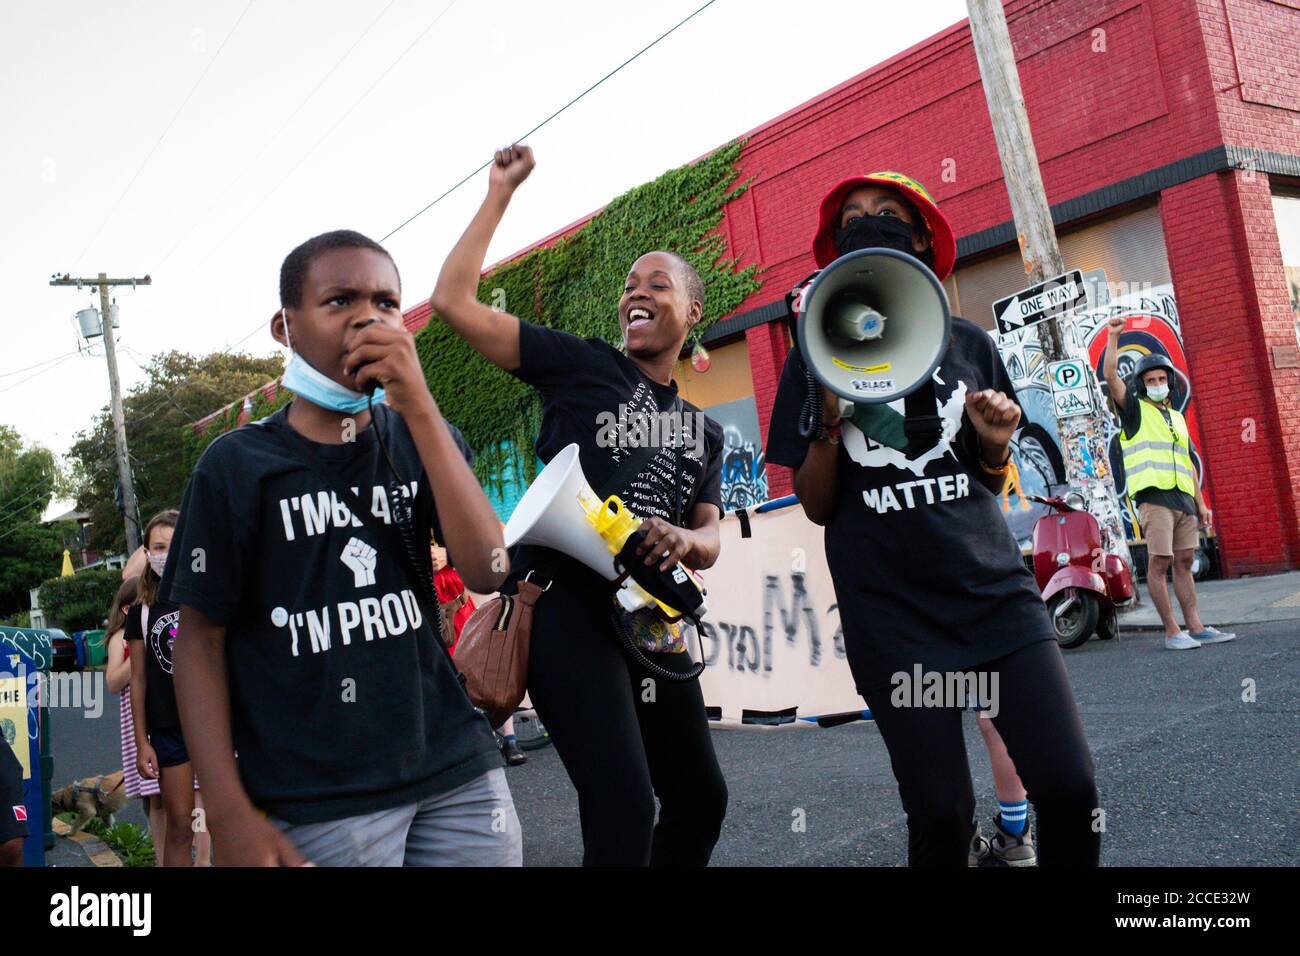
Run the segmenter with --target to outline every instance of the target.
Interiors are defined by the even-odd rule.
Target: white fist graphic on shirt
[[[377,553],[374,548],[357,538],[353,537],[349,541],[339,559],[354,573],[354,586],[359,588],[375,584],[375,571],[377,560]]]

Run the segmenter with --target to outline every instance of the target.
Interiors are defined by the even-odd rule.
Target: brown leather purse
[[[504,723],[521,703],[526,693],[530,641],[534,607],[538,599],[550,586],[533,583],[531,570],[519,584],[516,595],[499,595],[476,609],[464,626],[454,654],[455,664],[465,679],[465,689],[472,703],[483,710],[494,728]]]

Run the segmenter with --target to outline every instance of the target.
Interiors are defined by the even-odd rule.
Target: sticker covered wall
[[[1118,369],[1128,379],[1140,358],[1156,352],[1169,358],[1177,371],[1171,386],[1171,403],[1187,417],[1194,459],[1202,477],[1202,492],[1211,508],[1209,480],[1200,455],[1201,442],[1190,375],[1182,342],[1181,329],[1173,287],[1167,283],[1117,296],[1103,306],[1077,313],[1068,319],[1106,392],[1102,370],[1107,342],[1106,322],[1119,315],[1128,320],[1119,342]],[[1042,494],[1064,485],[1065,469],[1056,429],[1056,413],[1047,366],[1034,329],[995,338],[1023,410],[1022,423],[1013,440],[1013,450],[1025,494]],[[1085,452],[1085,463],[1112,473],[1120,499],[1126,534],[1130,541],[1141,541],[1135,506],[1126,493],[1117,415],[1110,402]],[[1043,508],[1036,505],[1024,510],[1014,501],[1007,518],[1018,540],[1025,542]]]

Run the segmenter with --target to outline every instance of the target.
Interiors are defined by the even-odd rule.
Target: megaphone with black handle
[[[870,248],[845,254],[820,271],[797,297],[796,339],[801,356],[812,378],[841,398],[841,418],[856,418],[871,412],[858,406],[882,405],[904,398],[909,453],[932,446],[941,432],[931,377],[943,359],[951,334],[952,318],[946,294],[936,275],[916,257],[888,248]],[[811,407],[821,409],[819,394]]]
[[[578,444],[569,444],[548,463],[517,504],[504,531],[504,545],[529,544],[551,548],[572,557],[620,587],[615,595],[625,610],[656,609],[667,622],[684,616],[697,621],[706,611],[704,592],[695,575],[679,564],[660,572],[658,564],[646,565],[643,557],[634,553],[646,535],[641,519],[631,514],[616,495],[602,500],[590,486],[581,469]]]

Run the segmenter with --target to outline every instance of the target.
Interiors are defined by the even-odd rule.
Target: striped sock
[[[503,739],[507,741],[516,741],[516,734],[506,734],[508,735],[503,735]]]
[[[1019,836],[1025,829],[1027,821],[1028,802],[1024,801],[1010,803],[999,801],[999,816],[1003,829],[1014,836]]]

